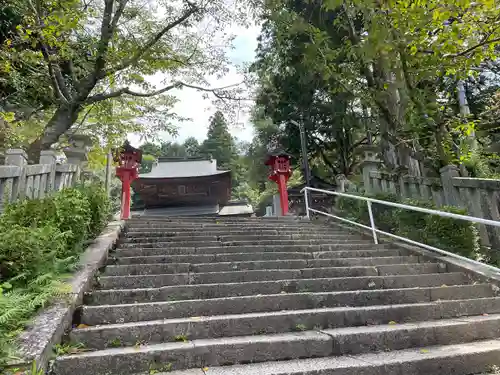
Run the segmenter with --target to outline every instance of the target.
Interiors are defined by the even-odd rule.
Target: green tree
[[[221,41],[219,33],[229,22],[242,22],[246,4],[238,2],[235,7],[223,0],[199,1],[176,0],[168,3],[160,2],[146,6],[140,0],[105,0],[101,2],[37,0],[8,0],[7,4],[23,17],[15,20],[15,32],[8,26],[9,35],[0,46],[0,73],[8,78],[6,95],[2,92],[1,99],[17,109],[26,103],[25,88],[29,88],[35,98],[29,102],[34,112],[43,110],[51,116],[41,128],[41,132],[29,148],[33,158],[40,149],[48,149],[94,108],[104,102],[120,98],[123,105],[135,110],[135,117],[143,120],[148,114],[155,113],[160,117],[159,128],[164,130],[164,117],[169,116],[174,100],[167,92],[187,87],[212,92],[218,95],[227,94],[227,89],[221,91],[195,85],[202,73],[215,73],[224,71],[226,63],[222,50],[230,39],[229,35]],[[156,74],[165,74],[172,78],[171,82],[159,88],[147,81],[147,77]],[[199,24],[208,25],[201,34],[196,29]],[[189,84],[182,78],[189,78]]]
[[[219,168],[230,168],[232,162],[236,155],[235,141],[229,131],[227,122],[222,112],[218,111],[210,118],[210,123],[208,129],[206,138],[201,147],[201,152],[205,155],[210,156],[217,160],[217,164]]]
[[[463,112],[464,105],[457,100],[457,89],[463,81],[478,74],[488,62],[497,60],[500,31],[495,23],[498,15],[498,4],[492,2],[472,3],[468,1],[432,1],[416,5],[410,1],[393,1],[377,3],[366,1],[299,1],[277,0],[265,2],[263,15],[266,26],[260,42],[271,52],[267,60],[272,61],[264,76],[265,90],[276,86],[272,78],[277,72],[286,78],[297,74],[291,50],[301,48],[299,67],[324,81],[335,83],[329,95],[337,98],[340,92],[354,98],[352,109],[355,115],[363,114],[363,118],[373,117],[379,137],[376,141],[387,168],[395,170],[404,167],[416,172],[416,161],[437,160],[436,167],[456,161],[458,153],[472,133],[473,124]],[[280,61],[285,69],[279,69]],[[289,62],[293,68],[286,69]],[[324,96],[319,101],[327,102]]]
[[[183,146],[184,148],[187,156],[191,157],[195,157],[200,156],[200,147],[201,147],[198,141],[195,137],[189,137],[184,141]]]

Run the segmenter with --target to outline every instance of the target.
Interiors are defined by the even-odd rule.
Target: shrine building
[[[193,207],[208,207],[209,211],[219,212],[219,207],[225,206],[229,202],[231,195],[231,171],[218,169],[216,160],[204,158],[183,158],[161,157],[152,167],[151,172],[141,174],[132,184],[134,191],[138,194],[146,209],[152,209],[182,207],[186,208]]]

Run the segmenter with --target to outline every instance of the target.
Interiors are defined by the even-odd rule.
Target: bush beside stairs
[[[449,266],[389,244],[373,245],[372,240],[339,228],[291,219],[253,219],[168,218],[141,217],[129,220],[127,229],[77,316],[62,355],[55,359],[52,368],[53,375],[174,374],[179,375],[463,375],[494,372],[500,362],[500,299],[493,284],[475,281],[474,276],[451,270]]]

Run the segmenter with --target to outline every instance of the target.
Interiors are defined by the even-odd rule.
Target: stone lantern
[[[284,216],[288,214],[288,201],[287,182],[291,175],[292,174],[290,166],[290,162],[291,156],[285,152],[279,151],[269,153],[265,165],[269,166],[269,180],[273,181],[278,184],[278,188],[279,192],[282,215]]]
[[[122,183],[121,212],[121,219],[126,220],[130,218],[131,182],[138,178],[139,172],[138,173],[139,166],[142,160],[142,151],[131,146],[127,140],[124,145],[119,149],[115,151],[114,160],[118,165],[116,168],[116,174],[120,179]]]

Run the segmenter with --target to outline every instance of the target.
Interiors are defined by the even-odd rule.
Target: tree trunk
[[[66,133],[76,121],[81,110],[81,105],[70,104],[68,105],[60,106],[53,115],[45,127],[44,134],[31,144],[28,149],[28,155],[30,163],[38,163],[41,150],[47,150],[59,140],[60,136]]]

